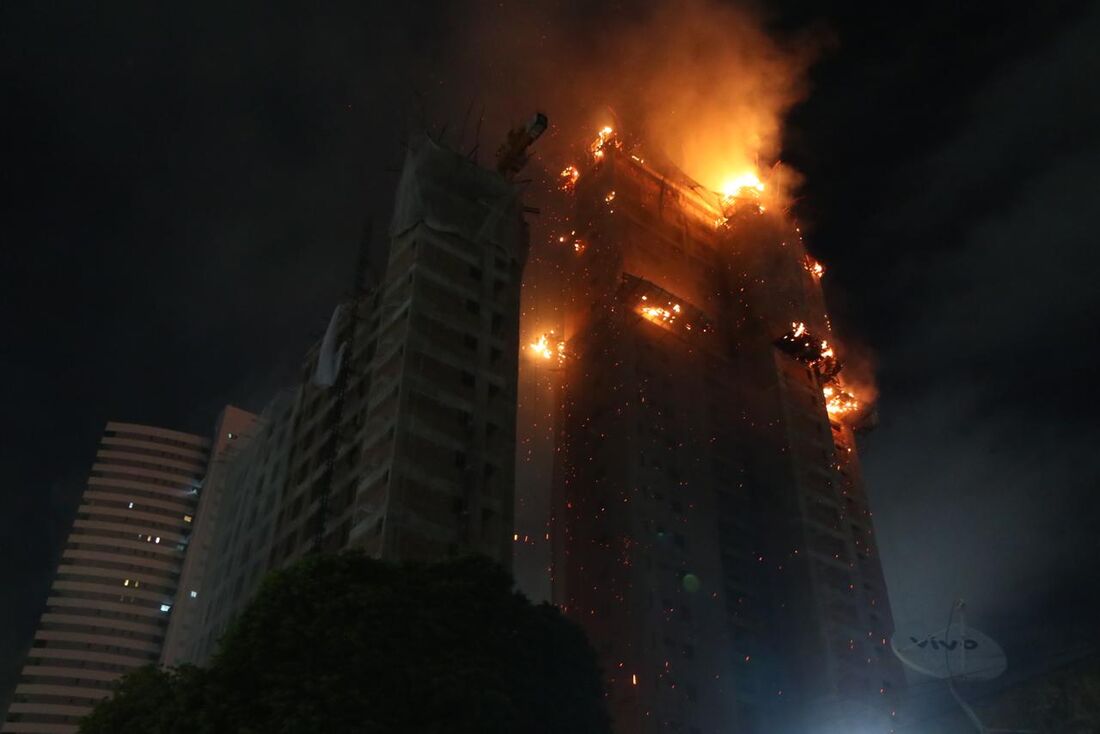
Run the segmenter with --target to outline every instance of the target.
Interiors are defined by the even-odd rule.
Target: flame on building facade
[[[733,175],[720,192],[709,190],[604,127],[587,147],[584,160],[563,169],[561,191],[573,212],[563,244],[573,243],[561,333],[544,332],[529,347],[536,361],[558,366],[554,496],[547,531],[554,554],[549,570],[554,602],[585,628],[602,657],[610,706],[619,732],[724,731],[794,731],[824,710],[854,712],[865,725],[872,710],[876,730],[889,731],[902,675],[879,641],[890,637],[892,624],[856,453],[854,430],[868,408],[842,377],[843,365],[819,289],[824,267],[805,252],[800,231],[792,222],[757,171]]]

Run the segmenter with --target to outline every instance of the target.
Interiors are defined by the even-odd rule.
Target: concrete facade
[[[512,530],[520,283],[529,240],[516,184],[423,136],[412,140],[397,193],[385,276],[337,308],[327,336],[303,361],[300,385],[280,394],[242,438],[236,453],[208,481],[218,483],[221,508],[209,529],[211,554],[187,630],[164,662],[205,662],[213,653],[220,637],[253,596],[266,571],[287,566],[312,550],[335,551],[353,547],[389,560],[435,560],[471,552],[482,553],[510,566]],[[335,359],[342,367],[331,382],[317,379]]]
[[[229,405],[219,418],[214,433],[211,459],[201,484],[200,499],[195,514],[194,529],[187,548],[178,585],[177,599],[170,618],[161,654],[161,663],[174,666],[188,657],[183,647],[193,637],[192,630],[199,623],[197,617],[200,606],[200,597],[213,580],[207,571],[212,562],[213,529],[223,508],[227,473],[236,455],[252,436],[258,416]]]
[[[2,732],[64,734],[77,731],[77,721],[110,692],[110,684],[129,670],[157,661],[175,599],[180,571],[194,521],[200,481],[206,466],[210,443],[206,438],[154,427],[112,422],[107,425],[52,587]]]
[[[783,216],[764,211],[755,200],[722,201],[669,166],[646,164],[608,137],[581,171],[575,189],[576,256],[566,321],[552,531],[554,600],[587,630],[603,662],[616,731],[626,734],[685,732],[891,731],[895,692],[904,679],[887,647],[892,622],[850,424],[830,415],[824,397],[838,366],[809,335],[831,335],[820,286],[795,227]]]

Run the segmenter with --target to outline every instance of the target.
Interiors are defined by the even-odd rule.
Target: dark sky
[[[0,375],[6,418],[0,431],[0,691],[10,688],[39,613],[103,423],[119,418],[205,433],[224,402],[258,410],[275,386],[287,381],[345,285],[365,217],[386,223],[404,135],[421,104],[483,96],[485,89],[438,90],[452,55],[482,51],[462,46],[466,25],[497,4],[245,3],[0,3],[2,305]],[[1095,645],[1100,571],[1099,429],[1093,413],[1099,273],[1093,245],[1100,193],[1100,8],[1082,3],[1045,3],[1022,12],[935,1],[857,10],[852,2],[770,3],[767,24],[777,36],[808,30],[829,41],[810,73],[808,97],[788,118],[782,158],[806,177],[796,209],[811,249],[828,265],[826,284],[837,329],[872,352],[878,369],[880,426],[864,442],[864,457],[895,616],[901,624],[919,625],[944,616],[954,595],[970,599],[971,619],[1004,642],[1017,671],[1035,670],[1051,656]],[[610,3],[575,13],[578,24],[598,16],[608,33],[632,4]],[[460,103],[439,114],[456,121],[465,113]]]

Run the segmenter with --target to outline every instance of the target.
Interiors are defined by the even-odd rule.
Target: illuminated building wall
[[[179,580],[177,600],[173,608],[161,654],[161,663],[172,667],[193,658],[183,647],[193,638],[193,632],[201,622],[202,600],[225,574],[227,569],[219,568],[218,574],[207,574],[212,560],[214,532],[219,514],[223,511],[228,476],[239,452],[250,444],[257,416],[233,406],[228,406],[218,420],[214,435],[210,463],[201,483],[200,500],[196,509],[193,533],[189,541]],[[230,511],[236,511],[237,507],[230,507]]]
[[[304,359],[300,385],[278,395],[243,438],[237,452],[214,477],[224,498],[210,534],[210,559],[192,616],[197,620],[179,641],[177,661],[204,662],[213,652],[222,633],[253,596],[266,571],[287,566],[314,549],[333,552],[355,547],[383,559],[432,561],[475,551],[511,565],[520,280],[527,253],[527,231],[517,187],[504,177],[423,136],[411,141],[396,198],[387,267],[381,280],[338,308],[330,326],[333,350],[326,354],[341,366],[336,379],[318,382],[318,362],[326,362],[325,339]]]
[[[278,514],[287,512],[281,501],[287,484],[295,403],[300,390],[279,392],[252,424],[235,437],[233,451],[223,462],[214,462],[204,482],[203,504],[211,499],[212,507],[200,506],[195,538],[205,546],[205,564],[186,567],[179,619],[173,620],[162,660],[162,664],[205,663],[215,650],[220,636],[258,587],[265,573],[273,567],[271,556]]]
[[[609,700],[619,733],[803,731],[811,718],[815,731],[848,730],[853,722],[888,732],[894,690],[903,680],[886,647],[892,624],[850,427],[829,416],[823,391],[837,379],[819,341],[803,345],[809,334],[830,334],[819,284],[793,225],[759,206],[752,196],[721,202],[666,165],[662,173],[610,139],[579,173],[574,187],[576,255],[566,322],[552,530],[554,600],[587,629],[607,673]],[[783,339],[801,324],[799,338]]]
[[[2,732],[76,733],[78,719],[90,711],[95,702],[109,695],[111,684],[126,672],[157,661],[176,596],[178,580],[194,518],[200,480],[206,466],[210,442],[204,438],[175,431],[135,424],[110,422],[104,433],[53,583]]]

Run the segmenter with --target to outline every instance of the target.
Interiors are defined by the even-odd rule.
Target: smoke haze
[[[601,8],[586,15],[573,8],[563,10],[530,4],[494,6],[471,14],[476,20],[442,53],[448,73],[435,79],[443,110],[460,109],[470,102],[453,98],[450,91],[478,89],[489,124],[512,124],[526,119],[536,107],[549,115],[553,133],[537,147],[552,169],[567,162],[572,149],[590,139],[601,126],[610,125],[641,142],[644,150],[659,150],[691,176],[712,189],[719,189],[725,180],[757,168],[768,168],[774,163],[781,144],[783,115],[806,93],[805,75],[821,44],[805,36],[783,43],[765,33],[763,19],[748,9],[705,0],[640,5],[632,10]],[[499,140],[499,130],[488,139]]]

